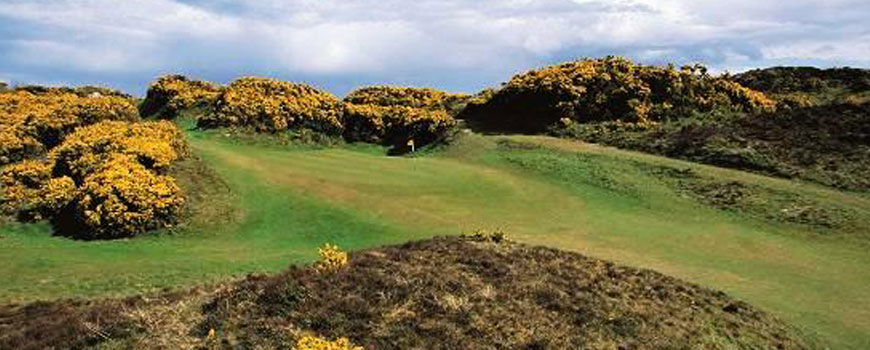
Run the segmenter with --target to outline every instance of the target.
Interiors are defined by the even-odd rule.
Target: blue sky
[[[357,86],[379,83],[414,86],[428,86],[453,91],[471,92],[506,81],[513,73],[576,58],[619,54],[647,63],[705,63],[717,72],[778,65],[853,66],[870,68],[870,1],[660,0],[538,0],[251,0],[247,1],[161,0],[0,0],[0,80],[21,84],[77,85],[99,84],[141,95],[156,76],[176,72],[223,83],[242,75],[268,76],[315,85],[340,95]]]

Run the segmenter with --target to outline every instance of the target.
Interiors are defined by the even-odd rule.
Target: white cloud
[[[315,0],[235,2],[229,5],[184,3],[173,0],[53,0],[39,1],[4,0],[0,5],[0,45],[0,63],[6,71],[24,70],[30,76],[40,76],[40,70],[108,74],[182,70],[223,71],[257,70],[311,76],[364,75],[391,78],[390,74],[413,72],[447,84],[450,78],[437,72],[512,72],[565,58],[620,53],[648,60],[705,60],[716,68],[763,65],[770,61],[806,60],[868,62],[870,25],[864,18],[870,13],[870,2],[850,0],[811,1],[705,0],[479,0],[471,2],[459,0],[366,0],[344,1]]]

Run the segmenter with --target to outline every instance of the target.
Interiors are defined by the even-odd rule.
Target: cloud
[[[773,64],[870,65],[870,24],[864,19],[870,12],[870,3],[849,0],[776,2],[751,0],[714,1],[700,0],[474,0],[419,0],[414,2],[395,0],[267,0],[250,2],[181,0],[51,0],[39,1],[5,0],[0,5],[0,70],[15,79],[33,83],[53,81],[98,82],[141,93],[149,80],[162,73],[182,72],[221,82],[241,74],[269,75],[291,80],[301,80],[342,93],[357,84],[376,82],[437,86],[445,89],[470,91],[508,79],[511,73],[578,57],[620,54],[651,63],[702,61],[716,70],[764,66]]]

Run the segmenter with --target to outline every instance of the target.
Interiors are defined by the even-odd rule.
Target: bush
[[[115,120],[132,121],[138,119],[138,113],[129,99],[113,96],[82,97],[69,93],[49,93],[38,95],[23,91],[0,94],[0,142],[0,165],[7,164],[38,155],[57,145],[76,128],[106,120]]]
[[[326,244],[317,250],[321,258],[321,259],[316,265],[319,270],[326,271],[331,271],[339,269],[347,265],[348,261],[348,254],[340,249],[335,245]]]
[[[115,153],[101,167],[85,178],[68,212],[61,213],[60,221],[65,222],[72,220],[77,233],[85,232],[85,238],[115,238],[128,236],[175,224],[185,201],[180,189],[171,177],[158,175],[148,170],[131,155]]]
[[[305,85],[264,78],[247,77],[236,80],[224,89],[216,99],[214,112],[199,119],[198,126],[202,128],[227,127],[232,126],[250,127],[260,132],[277,132],[293,129],[306,128],[332,135],[340,135],[343,128],[341,122],[341,105],[339,100],[330,94]]]
[[[850,91],[863,91],[870,90],[870,69],[840,68],[822,69],[811,67],[773,67],[771,68],[751,70],[734,76],[733,79],[744,86],[767,93],[781,94],[798,92],[809,93],[817,93],[832,89],[842,89]]]
[[[52,178],[53,163],[47,161],[29,160],[4,167],[0,173],[0,183],[3,189],[3,196],[0,200],[0,209],[5,212],[16,213],[21,217],[28,220],[34,220],[49,216],[67,204],[75,194],[75,184],[71,178],[65,176]]]
[[[220,93],[220,87],[214,83],[189,79],[181,75],[167,75],[159,78],[149,86],[145,99],[140,107],[140,113],[143,117],[156,116],[167,119],[173,119],[177,117],[179,112],[185,109],[197,107],[208,107],[213,105],[214,101]]]
[[[88,85],[76,87],[51,87],[36,85],[26,85],[22,86],[18,86],[13,89],[9,89],[10,91],[23,92],[27,92],[36,95],[55,95],[72,94],[81,97],[116,97],[131,100],[133,97],[118,90],[104,87]]]
[[[402,106],[407,107],[431,110],[441,110],[447,112],[452,115],[456,114],[471,97],[463,94],[453,94],[428,88],[393,87],[391,86],[373,86],[359,89],[353,91],[344,98],[344,102],[351,104],[362,105],[374,105],[386,107]]]
[[[51,151],[50,157],[56,161],[58,171],[65,173],[80,181],[87,175],[96,169],[109,158],[118,153],[134,156],[144,166],[148,169],[162,172],[166,170],[172,162],[186,155],[187,151],[183,137],[177,127],[173,123],[166,121],[158,122],[131,123],[121,122],[104,122],[81,128],[69,136],[65,142]]]
[[[449,130],[456,125],[456,121],[445,112],[440,110],[430,110],[401,106],[386,107],[375,105],[362,105],[346,104],[344,110],[344,137],[349,141],[358,141],[385,144],[400,147],[405,146],[409,140],[413,140],[418,145],[422,146],[433,142],[445,136]]]
[[[486,128],[524,132],[542,132],[564,117],[576,122],[621,121],[641,124],[685,117],[694,112],[705,112],[717,108],[727,107],[739,111],[760,111],[774,109],[774,103],[763,95],[722,78],[715,78],[708,75],[705,67],[699,65],[680,68],[638,65],[624,58],[611,56],[601,59],[586,59],[537,70],[515,76],[485,102],[473,103],[463,112],[463,117],[474,121]]]
[[[126,237],[176,223],[185,200],[173,178],[162,175],[173,161],[185,155],[187,151],[181,134],[175,125],[168,121],[140,123],[106,121],[78,129],[67,137],[63,143],[50,151],[48,159],[23,161],[3,168],[0,175],[3,193],[0,206],[6,212],[17,213],[21,219],[52,219],[59,233],[89,239]]]
[[[347,338],[341,338],[335,341],[330,341],[319,337],[311,336],[304,336],[299,339],[293,349],[296,350],[363,350],[363,348],[352,344],[350,342]]]

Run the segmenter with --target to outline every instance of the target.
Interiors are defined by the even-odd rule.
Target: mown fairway
[[[645,267],[728,292],[775,314],[839,348],[870,348],[870,258],[867,229],[837,232],[763,220],[738,213],[714,209],[677,193],[661,179],[643,168],[689,168],[701,175],[761,185],[846,205],[865,217],[870,214],[870,199],[819,187],[661,158],[547,138],[512,137],[512,143],[496,142],[503,137],[470,136],[448,149],[424,157],[410,158],[386,157],[378,147],[344,147],[318,150],[233,143],[216,134],[193,133],[189,139],[195,150],[225,179],[234,193],[213,206],[239,208],[237,215],[225,221],[205,220],[179,235],[147,237],[121,241],[79,242],[49,236],[47,225],[6,226],[0,235],[0,300],[17,301],[66,297],[92,297],[133,293],[160,287],[210,282],[250,272],[273,272],[295,262],[312,260],[322,242],[337,242],[342,248],[353,249],[437,235],[467,233],[479,228],[504,228],[515,240],[572,250],[634,266]]]

